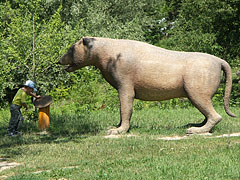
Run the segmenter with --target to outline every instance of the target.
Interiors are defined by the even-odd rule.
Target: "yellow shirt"
[[[19,89],[16,94],[12,102],[12,104],[14,104],[20,106],[24,103],[26,103],[26,99],[27,95],[26,92],[21,89]]]

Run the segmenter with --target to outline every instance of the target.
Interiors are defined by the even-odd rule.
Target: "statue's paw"
[[[122,134],[127,132],[128,131],[123,129],[123,128],[120,127],[118,128],[109,129],[107,132],[108,135],[115,135]]]
[[[120,133],[116,130],[118,129],[110,129],[107,131],[107,135],[118,135]]]
[[[109,130],[116,129],[118,128],[114,126],[110,126],[106,129]]]
[[[209,133],[209,130],[205,128],[199,127],[192,127],[186,130],[188,131],[186,133],[190,135],[193,134],[202,134]]]

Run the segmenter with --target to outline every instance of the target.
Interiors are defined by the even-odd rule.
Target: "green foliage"
[[[76,75],[76,80],[78,81],[74,81],[76,85],[74,85],[70,94],[71,95],[67,97],[68,102],[73,102],[78,104],[77,108],[81,111],[89,111],[102,109],[115,110],[119,110],[120,103],[119,105],[119,103],[117,91],[107,83],[101,79],[101,75],[100,75],[98,70],[94,70],[93,67],[90,72],[87,68],[82,68],[84,69],[79,70],[78,75]],[[82,78],[77,78],[80,77]]]
[[[8,90],[12,90],[19,87],[25,80],[30,79],[36,81],[39,94],[51,94],[56,101],[62,98],[71,99],[73,95],[80,102],[79,106],[93,110],[103,106],[113,108],[117,106],[118,102],[116,91],[110,87],[102,78],[99,71],[91,67],[71,73],[64,72],[56,63],[69,47],[83,36],[97,36],[113,38],[136,39],[134,40],[145,41],[169,49],[189,51],[197,51],[209,53],[220,57],[227,60],[232,65],[234,74],[239,68],[239,45],[240,39],[239,32],[240,28],[239,19],[240,5],[238,0],[223,1],[217,0],[210,1],[200,0],[199,1],[187,0],[182,1],[178,0],[163,1],[147,0],[136,1],[134,0],[108,0],[104,1],[92,0],[75,0],[71,1],[49,0],[23,1],[24,0],[12,1],[0,1],[0,66],[1,70],[0,75],[0,106],[6,105],[5,101],[9,94]],[[173,100],[166,102],[144,102],[136,101],[135,106],[140,109],[153,106],[170,107],[177,106],[186,107],[190,103],[184,103],[180,100]],[[239,84],[234,83],[232,104],[237,104]],[[219,92],[214,100],[221,103],[222,94]],[[33,44],[33,23],[34,25],[35,43]],[[35,48],[33,52],[33,45],[35,45]]]
[[[201,0],[197,1],[191,0],[185,0],[183,1],[170,1],[165,3],[170,7],[166,10],[169,12],[160,24],[164,30],[157,33],[159,38],[157,42],[155,42],[156,45],[170,49],[184,51],[191,51],[202,52],[212,54],[224,59],[232,65],[234,74],[239,63],[239,47],[240,38],[239,34],[240,26],[239,22],[240,2],[235,0],[226,1],[218,0],[209,1]],[[235,105],[239,104],[237,100],[239,89],[239,85],[237,82],[233,73],[233,90],[232,94],[231,105]],[[223,102],[224,86],[221,87],[214,98],[215,104],[222,104]]]
[[[35,20],[36,47],[34,53],[32,50],[32,40],[33,14],[25,10],[23,15],[20,10],[29,8],[21,3],[21,9],[12,9],[9,3],[5,4],[1,4],[0,8],[2,13],[0,18],[3,20],[6,19],[2,26],[5,30],[2,35],[0,52],[1,51],[1,79],[2,85],[0,89],[2,93],[0,98],[4,98],[6,88],[14,89],[20,84],[23,84],[26,79],[31,79],[37,82],[38,89],[42,92],[45,93],[54,87],[58,86],[59,81],[63,83],[67,80],[69,76],[64,74],[62,70],[56,66],[56,60],[59,56],[59,53],[63,53],[62,48],[66,46],[65,42],[68,37],[61,37],[67,30],[61,21],[59,13],[61,10],[61,6],[59,9],[51,18],[48,22],[40,19],[39,14],[34,15]],[[33,52],[35,55],[35,67],[32,58]]]
[[[229,1],[225,0],[224,1],[218,0],[209,1],[201,0],[197,1],[189,0],[185,0],[176,4],[170,3],[171,8],[169,8],[171,13],[165,18],[172,23],[172,27],[168,32],[167,36],[164,37],[157,43],[166,47],[170,47],[173,49],[189,51],[197,51],[209,53],[220,57],[227,60],[229,62],[234,64],[238,60],[233,60],[238,57],[239,48],[239,44],[240,40],[239,33],[240,27],[238,14],[240,10],[239,8],[240,6],[239,1],[233,0]],[[174,11],[177,16],[172,20],[171,15]]]
[[[143,7],[146,6],[146,1],[139,3],[124,1],[116,1],[110,0],[105,2],[99,1],[74,1],[71,3],[56,1],[48,1],[44,4],[45,1],[39,0],[34,2],[22,1],[11,2],[7,1],[0,4],[1,12],[0,16],[1,24],[1,45],[0,49],[1,55],[0,59],[2,72],[1,73],[0,81],[2,85],[0,88],[1,95],[0,100],[1,102],[6,95],[6,88],[13,89],[17,87],[27,79],[35,80],[40,94],[52,94],[56,99],[67,96],[70,86],[79,86],[75,83],[81,83],[80,78],[90,81],[95,79],[103,82],[99,73],[95,76],[95,71],[91,69],[88,73],[65,73],[56,63],[63,53],[64,54],[69,46],[83,36],[100,36],[116,38],[124,38],[135,39],[144,41],[144,32],[142,26],[150,21],[150,17],[146,16]],[[33,22],[35,26],[35,48],[33,53]],[[93,90],[98,88],[95,86],[89,86]],[[122,4],[126,5],[126,9],[121,8]],[[86,89],[83,93],[87,95],[88,86]],[[68,18],[64,17],[66,13]],[[131,10],[132,6],[135,9]]]

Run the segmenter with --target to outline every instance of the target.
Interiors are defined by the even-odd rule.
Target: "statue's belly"
[[[159,101],[171,99],[181,97],[187,97],[187,95],[183,87],[176,89],[163,89],[165,88],[159,89],[145,89],[143,88],[139,89],[135,89],[135,98],[138,99],[148,101]]]

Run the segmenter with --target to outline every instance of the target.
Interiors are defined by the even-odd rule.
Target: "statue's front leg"
[[[118,90],[119,94],[120,104],[120,123],[118,128],[115,128],[108,130],[108,134],[110,135],[114,135],[126,133],[129,129],[130,125],[130,121],[133,109],[134,91],[134,90],[132,87],[131,89],[127,88],[122,88]]]

